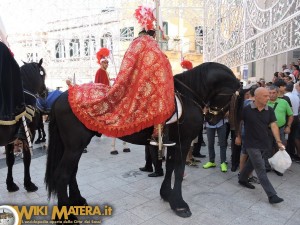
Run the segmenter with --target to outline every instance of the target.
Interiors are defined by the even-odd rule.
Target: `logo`
[[[0,225],[18,225],[19,223],[19,217],[17,212],[13,207],[6,205],[1,205],[0,208]]]

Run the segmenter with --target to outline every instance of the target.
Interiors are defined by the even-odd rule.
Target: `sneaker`
[[[269,203],[272,204],[276,204],[281,202],[285,200],[281,198],[276,195],[274,195],[268,198],[269,199]]]
[[[116,150],[112,151],[111,150],[110,154],[115,155],[119,154],[118,153],[118,151]]]
[[[216,164],[213,162],[208,162],[202,166],[204,167],[202,168],[206,169],[214,167],[216,167]]]
[[[205,155],[204,155],[199,152],[193,152],[192,155],[196,158],[204,158],[207,156]]]
[[[238,183],[243,186],[250,189],[255,189],[255,186],[251,184],[247,181],[243,181],[239,180]]]
[[[124,148],[123,151],[123,152],[127,153],[132,151],[128,148]]]
[[[148,177],[157,177],[164,176],[164,172],[162,171],[160,172],[154,172],[150,174],[148,174]]]
[[[276,175],[279,176],[283,176],[283,173],[281,173],[275,170],[273,170]]]
[[[223,172],[227,172],[227,165],[224,161],[220,166],[221,168],[222,173]]]
[[[150,167],[144,166],[146,167],[142,167],[138,169],[141,171],[146,172],[153,172],[153,170],[152,166]]]
[[[255,183],[260,184],[260,183],[257,177],[253,176],[252,176],[248,178],[248,182],[253,183]]]

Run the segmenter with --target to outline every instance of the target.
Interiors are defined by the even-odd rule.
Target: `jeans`
[[[269,180],[266,172],[264,159],[263,159],[262,155],[265,150],[265,149],[246,148],[249,157],[244,168],[243,169],[240,174],[239,179],[241,181],[247,182],[249,175],[253,170],[254,169],[262,186],[268,197],[269,197],[273,196],[277,194],[275,190]]]
[[[215,132],[217,131],[220,148],[220,153],[221,163],[226,162],[226,153],[227,147],[226,132],[227,128],[226,124],[225,124],[218,128],[210,128],[208,127],[206,128],[207,132],[208,147],[209,153],[209,161],[211,162],[215,162],[215,150],[214,146],[215,142]]]

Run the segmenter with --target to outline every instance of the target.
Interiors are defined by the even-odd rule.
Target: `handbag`
[[[284,150],[279,150],[273,155],[274,156],[268,159],[268,160],[272,168],[277,171],[281,173],[283,173],[291,166],[292,162],[292,161],[288,153]]]

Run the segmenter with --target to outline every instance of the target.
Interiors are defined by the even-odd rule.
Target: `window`
[[[162,28],[164,35],[168,35],[168,22],[163,22],[163,30]]]
[[[66,56],[65,50],[65,46],[64,41],[58,41],[60,42],[56,43],[55,48],[56,54],[56,58],[65,58]]]
[[[112,36],[110,32],[107,32],[107,34],[106,32],[100,40],[100,45],[101,47],[105,47],[111,50],[113,49],[113,47]]]
[[[162,50],[166,51],[169,50],[169,46],[168,41],[166,38],[168,34],[168,22],[163,22],[163,29],[162,27],[163,33],[163,37],[162,35],[163,41],[162,39],[161,46]]]
[[[69,49],[70,57],[79,57],[80,55],[80,42],[78,38],[77,37],[73,39],[72,39],[70,43],[69,44]]]
[[[31,62],[35,62],[38,58],[38,53],[27,53],[26,56],[27,60],[25,61],[30,63]]]
[[[195,44],[196,52],[202,54],[203,52],[203,28],[202,26],[199,26],[195,27]]]
[[[120,40],[123,41],[129,41],[133,40],[134,36],[134,27],[127,27],[120,29]]]
[[[93,55],[96,53],[96,48],[95,37],[93,36],[87,36],[85,40],[84,41],[84,56],[88,56]]]
[[[199,26],[195,27],[196,38],[197,37],[203,37],[203,27],[202,26]]]

